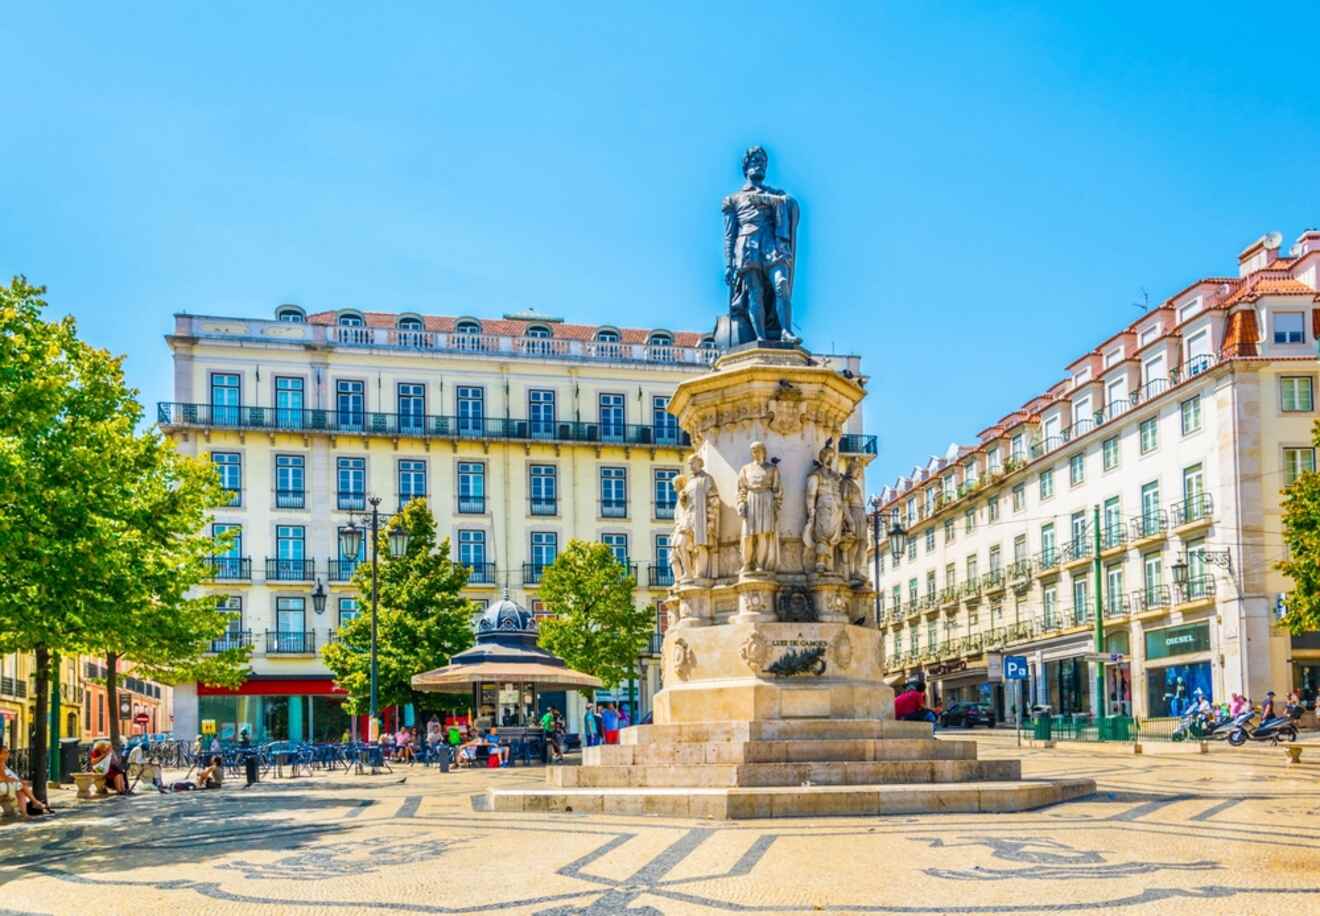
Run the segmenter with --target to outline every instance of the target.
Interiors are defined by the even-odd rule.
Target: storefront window
[[[1051,711],[1057,715],[1067,715],[1090,712],[1090,692],[1088,688],[1088,678],[1089,666],[1084,658],[1077,657],[1055,661],[1046,661],[1045,666],[1046,683]]]
[[[1198,689],[1210,702],[1214,703],[1210,662],[1205,661],[1155,668],[1147,671],[1147,703],[1150,715],[1156,717],[1164,716],[1181,717],[1198,699]]]

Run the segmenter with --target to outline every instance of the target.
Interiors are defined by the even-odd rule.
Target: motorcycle
[[[1170,740],[1176,742],[1187,740],[1223,740],[1229,737],[1234,730],[1247,722],[1253,714],[1249,712],[1240,713],[1237,717],[1219,716],[1208,718],[1203,717],[1195,710],[1191,710],[1182,717],[1179,728],[1170,735]]]
[[[1250,728],[1250,717],[1232,730],[1227,739],[1230,746],[1241,747],[1247,740],[1260,741],[1269,741],[1277,745],[1282,740],[1297,741],[1298,731],[1292,716],[1275,716],[1261,722],[1254,728]]]

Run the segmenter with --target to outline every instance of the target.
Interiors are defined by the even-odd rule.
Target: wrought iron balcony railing
[[[315,631],[289,631],[279,630],[273,631],[267,630],[266,635],[266,654],[314,654],[316,650]]]
[[[311,559],[300,559],[272,558],[268,557],[266,561],[266,580],[271,581],[312,581],[315,577],[315,561]]]
[[[663,565],[651,564],[648,568],[648,585],[655,588],[672,586],[674,583],[674,578],[672,570],[668,565]]]
[[[492,562],[466,563],[469,571],[468,585],[497,585],[497,571],[496,564]]]
[[[1178,502],[1172,504],[1169,511],[1172,526],[1178,527],[1213,518],[1213,500],[1211,494],[1207,492],[1198,494]]]
[[[330,582],[347,582],[351,580],[358,566],[367,561],[363,560],[341,559],[330,559],[328,563],[328,577]]]
[[[248,580],[252,579],[251,558],[247,557],[225,556],[210,557],[211,575],[212,580]]]
[[[252,630],[242,630],[240,631],[229,631],[224,636],[212,640],[210,644],[210,651],[215,653],[252,646],[253,640]]]

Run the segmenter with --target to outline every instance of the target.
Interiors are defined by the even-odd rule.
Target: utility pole
[[[1093,507],[1093,540],[1094,618],[1094,636],[1097,672],[1096,677],[1096,688],[1097,708],[1096,712],[1097,736],[1099,740],[1105,740],[1105,714],[1106,702],[1105,679],[1102,575],[1103,573],[1101,555],[1102,542],[1100,525],[1101,519],[1101,511],[1098,504]]]

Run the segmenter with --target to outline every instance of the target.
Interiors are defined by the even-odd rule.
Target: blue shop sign
[[[1146,644],[1146,656],[1148,660],[1206,651],[1210,650],[1209,623],[1198,623],[1149,631],[1145,634]]]

